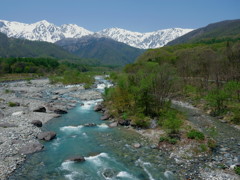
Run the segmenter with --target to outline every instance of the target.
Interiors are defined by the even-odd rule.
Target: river
[[[135,132],[123,127],[109,128],[106,121],[100,120],[101,114],[93,110],[94,106],[103,99],[97,99],[95,100],[78,102],[78,105],[67,113],[58,118],[53,119],[47,123],[42,127],[42,131],[49,130],[57,132],[57,138],[49,142],[42,142],[45,147],[43,151],[34,154],[28,157],[25,163],[14,172],[9,178],[9,180],[24,180],[28,179],[35,180],[48,180],[53,179],[62,180],[66,179],[73,180],[102,180],[107,179],[118,180],[148,180],[171,179],[177,179],[177,175],[173,176],[174,168],[170,159],[163,153],[156,149],[151,148],[151,144],[144,138]],[[110,86],[110,83],[101,77],[96,77],[97,84],[96,89],[102,92],[105,86]],[[71,161],[67,161],[67,159],[76,156],[84,156],[86,161],[78,163]],[[94,123],[98,125],[94,127],[84,127],[85,123]],[[135,143],[141,143],[141,147],[136,149],[133,145]],[[48,96],[51,96],[51,93],[47,92]],[[69,98],[67,95],[63,98]]]

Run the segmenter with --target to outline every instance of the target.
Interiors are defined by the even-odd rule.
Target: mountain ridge
[[[60,26],[55,25],[45,20],[39,21],[35,23],[29,24],[13,21],[0,20],[0,31],[10,37],[25,39],[32,40],[52,42],[53,43],[62,39],[67,38],[80,38],[84,36],[92,35],[97,34],[100,36],[111,38],[119,42],[122,42],[129,45],[133,47],[144,49],[155,48],[161,47],[170,41],[193,30],[191,29],[173,28],[144,33],[134,32],[127,30],[119,28],[111,28],[105,29],[101,31],[95,32],[90,31],[75,24],[64,24]]]

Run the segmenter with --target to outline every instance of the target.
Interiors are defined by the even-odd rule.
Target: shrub
[[[235,173],[239,175],[240,175],[240,166],[236,166],[234,169]]]
[[[167,142],[171,144],[176,144],[178,140],[177,139],[164,136],[162,136],[161,138],[160,136],[159,142]]]
[[[134,123],[137,127],[148,128],[150,124],[150,118],[149,118],[145,116],[143,115],[145,114],[139,113],[137,115],[131,118],[132,119]]]
[[[163,123],[162,124],[163,126],[168,132],[170,134],[178,133],[182,124],[182,122],[179,112],[175,110],[171,109],[167,109],[167,110],[163,112],[160,118],[161,119],[163,119]]]
[[[203,140],[205,139],[205,137],[203,133],[196,130],[192,130],[187,133],[187,137],[190,139]]]
[[[19,106],[19,103],[12,102],[8,102],[8,106],[11,107]]]
[[[211,139],[208,139],[207,144],[210,149],[212,149],[216,148],[217,145],[215,140]]]

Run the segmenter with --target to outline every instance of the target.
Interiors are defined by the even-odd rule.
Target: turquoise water
[[[44,151],[34,154],[27,159],[26,163],[15,172],[9,179],[26,180],[24,179],[39,180],[55,179],[84,180],[102,180],[107,179],[132,180],[137,179],[142,180],[173,179],[175,178],[167,171],[171,169],[170,162],[163,157],[158,150],[152,149],[148,146],[147,141],[145,141],[134,132],[123,128],[109,128],[105,121],[101,121],[100,118],[101,114],[93,111],[93,108],[98,101],[84,101],[84,106],[79,105],[61,117],[52,120],[43,126],[43,130],[54,130],[57,134],[57,138],[49,142],[43,142],[44,146],[45,146]],[[86,162],[76,163],[70,161],[66,161],[67,159],[79,155],[85,157]],[[136,149],[131,145],[136,142],[141,142],[143,147]],[[96,123],[97,127],[83,127],[87,123]]]

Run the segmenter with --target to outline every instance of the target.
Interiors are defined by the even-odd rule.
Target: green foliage
[[[77,59],[78,57],[70,53],[58,46],[52,43],[36,41],[25,40],[21,39],[9,38],[4,34],[0,32],[0,57],[31,57],[29,58],[36,57],[43,57],[47,58],[51,57],[52,58],[73,59]]]
[[[206,144],[201,144],[199,145],[200,151],[201,152],[205,152],[209,149],[208,148]]]
[[[182,119],[182,114],[176,110],[168,108],[166,109],[165,109],[161,112],[160,117],[158,123],[164,127],[170,135],[171,134],[178,133],[183,122]]]
[[[203,133],[196,130],[192,130],[187,133],[187,137],[190,139],[203,140],[205,139],[205,137]]]
[[[211,139],[208,139],[207,144],[207,146],[211,149],[217,148],[216,147],[217,145],[215,140]]]
[[[89,73],[82,73],[76,70],[71,70],[73,71],[65,71],[62,76],[53,76],[49,77],[51,83],[55,83],[72,84],[76,84],[85,83],[84,87],[86,88],[90,88],[90,87],[94,82],[94,75]]]
[[[7,94],[12,93],[12,91],[8,89],[6,89],[3,91]]]
[[[234,169],[235,173],[239,175],[240,175],[240,166],[236,166]]]
[[[19,106],[19,104],[14,102],[8,102],[8,106],[11,107]]]
[[[210,106],[211,107],[213,108],[213,112],[214,114],[212,115],[218,115],[223,114],[226,110],[226,102],[229,96],[228,95],[224,90],[214,89],[209,92],[205,98]]]
[[[233,116],[231,120],[234,124],[240,125],[240,110],[238,109],[233,111]]]
[[[144,114],[140,113],[136,114],[135,115],[135,116],[131,118],[133,122],[135,125],[135,126],[143,128],[148,128],[150,124],[150,118],[146,117]]]
[[[179,141],[177,139],[169,137],[170,136],[162,136],[161,138],[160,136],[159,142],[167,142],[171,144],[175,144]]]

